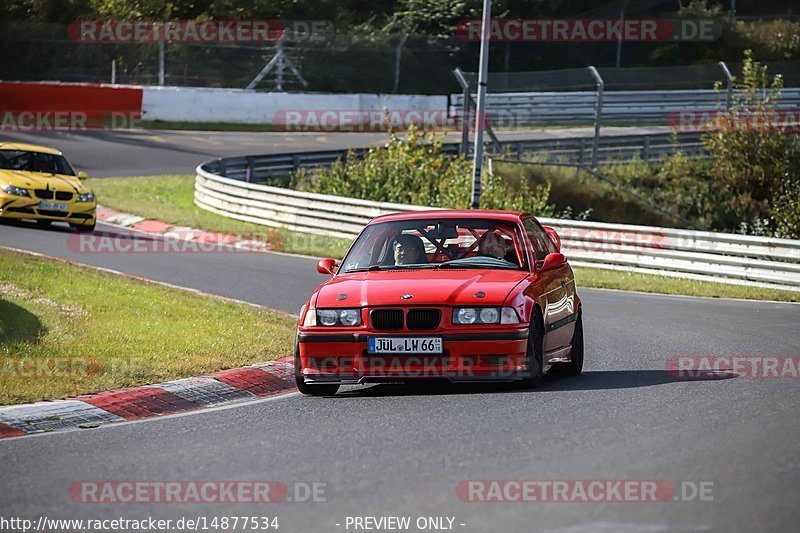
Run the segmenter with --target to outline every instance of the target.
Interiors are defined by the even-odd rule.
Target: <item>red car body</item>
[[[332,394],[343,384],[442,378],[452,381],[504,381],[525,380],[536,385],[543,374],[554,367],[561,367],[569,374],[580,374],[583,362],[583,338],[580,301],[571,268],[560,251],[560,242],[554,229],[542,227],[531,215],[521,212],[473,210],[453,211],[436,210],[386,215],[375,218],[365,228],[345,256],[346,266],[328,258],[319,262],[318,270],[333,277],[318,287],[300,311],[295,356],[297,385],[303,393],[317,395]],[[389,249],[396,244],[398,234],[412,232],[425,238],[426,256],[418,267],[387,264]],[[482,233],[497,229],[513,263],[499,258],[474,257]],[[355,268],[360,249],[368,250],[361,255],[374,258],[367,268]],[[495,318],[496,323],[457,323],[477,316]],[[359,321],[357,325],[338,324],[338,314],[343,311],[347,322]],[[362,242],[366,231],[390,240],[384,243],[378,237]],[[408,350],[401,353],[373,353],[377,349]],[[319,317],[336,325],[322,325]],[[441,263],[463,253],[449,264]],[[493,261],[504,267],[492,269]]]

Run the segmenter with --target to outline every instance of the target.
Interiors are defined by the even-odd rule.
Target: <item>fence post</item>
[[[112,85],[116,84],[116,59],[112,59],[111,66],[111,83]]]
[[[595,126],[593,146],[592,150],[591,167],[594,170],[597,166],[597,161],[599,142],[604,90],[604,82],[597,69],[593,66],[587,67],[597,83],[597,95],[595,119]]]
[[[726,79],[726,109],[730,110],[732,105],[733,78],[725,62],[720,60],[718,64],[720,66]]]
[[[158,82],[159,86],[165,86],[165,46],[166,32],[171,22],[167,22],[165,27],[162,28],[161,37],[158,43],[158,59],[159,63],[158,78]]]
[[[404,33],[400,39],[399,43],[395,49],[395,68],[393,89],[392,93],[397,93],[399,89],[401,64],[402,50],[409,36],[409,33]]]

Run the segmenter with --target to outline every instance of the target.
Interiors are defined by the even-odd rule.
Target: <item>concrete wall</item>
[[[390,111],[430,111],[447,112],[447,96],[408,95],[296,93],[269,93],[232,89],[191,88],[181,87],[144,87],[142,110],[144,120],[157,120],[210,122],[261,123],[273,123],[273,118],[289,111],[381,112],[385,107]]]

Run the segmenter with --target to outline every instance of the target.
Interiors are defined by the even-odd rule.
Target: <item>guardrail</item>
[[[486,98],[486,114],[494,127],[582,124],[590,124],[595,121],[598,102],[598,91],[573,91],[569,92],[539,92],[489,93]],[[649,91],[604,91],[602,95],[601,118],[603,123],[672,123],[679,125],[681,112],[701,111],[714,112],[720,104],[725,105],[726,93],[712,90],[671,90]],[[781,93],[779,109],[800,109],[800,88],[784,88]],[[450,94],[450,113],[463,113],[465,99],[463,94]]]
[[[706,153],[701,141],[701,132],[676,134],[670,133],[663,133],[640,135],[620,135],[599,137],[597,149],[597,163],[617,159],[628,159],[635,157],[645,161],[657,161],[679,150],[685,154],[694,157],[704,157]],[[493,155],[500,155],[505,158],[523,160],[533,155],[547,161],[557,161],[582,165],[590,163],[593,147],[593,138],[574,138],[558,139],[501,141],[501,150],[495,150]]]
[[[553,226],[561,236],[563,250],[573,265],[660,274],[668,276],[788,289],[800,291],[800,241],[664,228],[542,218],[541,223]],[[199,165],[196,170],[195,203],[200,207],[227,217],[272,227],[282,227],[295,231],[333,237],[353,239],[370,219],[385,213],[423,210],[429,207],[385,203],[298,191],[248,182],[242,179],[248,167],[241,169],[240,158],[230,158],[236,161],[219,160]],[[217,174],[220,170],[234,168],[239,178]]]
[[[320,167],[330,167],[335,161],[343,159],[351,153],[356,157],[363,157],[367,148],[348,150],[338,150],[232,157],[216,160],[205,164],[208,171],[248,182],[257,182],[279,177],[285,177],[298,170]],[[675,134],[667,133],[641,135],[620,135],[601,137],[598,150],[598,160],[602,162],[617,158],[629,158],[636,155],[643,160],[657,160],[678,150],[693,156],[703,155],[703,148],[698,133]],[[502,141],[500,149],[491,151],[494,155],[510,158],[524,159],[535,155],[547,160],[556,160],[567,163],[582,164],[590,160],[592,149],[592,138],[565,138],[559,139],[524,140]],[[445,153],[458,154],[459,144],[448,143],[441,147]],[[493,148],[493,144],[486,147]]]

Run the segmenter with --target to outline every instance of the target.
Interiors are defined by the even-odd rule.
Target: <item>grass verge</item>
[[[89,184],[97,196],[100,204],[113,209],[173,224],[209,231],[245,235],[271,242],[274,250],[324,257],[342,258],[350,243],[348,240],[269,228],[265,226],[236,220],[221,216],[197,207],[193,202],[195,177],[191,175],[166,175],[154,177],[92,179]]]
[[[791,302],[800,302],[800,292],[782,290],[676,278],[656,275],[581,267],[573,267],[578,287],[603,288],[666,294],[706,297],[780,301]]]
[[[264,235],[280,250],[314,256],[341,258],[349,245],[349,241],[266,228],[262,226],[234,220],[214,214],[199,208],[193,204],[194,177],[186,174],[143,178],[115,178],[91,180],[91,184],[101,204],[119,210],[174,224],[189,226],[210,231]],[[587,268],[575,268],[578,284],[582,287],[608,288],[667,294],[728,298],[785,301],[795,302],[800,300],[800,293],[796,292],[682,279],[653,275]]]
[[[21,254],[0,248],[0,356],[3,364],[0,391],[0,405],[57,398],[190,376],[274,359],[292,354],[295,319],[285,315],[170,288],[48,259]]]

